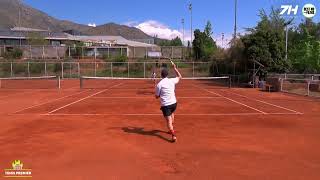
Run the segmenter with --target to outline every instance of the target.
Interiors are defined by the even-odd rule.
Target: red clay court
[[[175,129],[177,130],[178,142],[172,144],[159,107],[159,101],[155,99],[153,93],[154,89],[151,80],[89,80],[84,82],[81,90],[79,80],[61,80],[61,89],[38,89],[36,85],[44,85],[42,81],[12,83],[10,88],[0,89],[0,170],[10,168],[12,160],[22,160],[25,168],[32,169],[32,179],[46,180],[69,179],[77,180],[88,179],[180,179],[255,180],[259,179],[282,180],[320,180],[320,103],[319,99],[280,93],[268,93],[255,89],[227,88],[214,85],[207,81],[183,80],[177,87],[178,109],[176,113]],[[32,87],[21,90],[22,85]]]

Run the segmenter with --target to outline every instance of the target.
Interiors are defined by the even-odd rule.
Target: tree
[[[208,21],[204,30],[204,32],[202,32],[198,29],[195,30],[194,33],[193,47],[194,55],[195,59],[203,59],[207,60],[211,58],[217,49],[216,43],[211,36],[212,34],[212,26],[210,22]]]
[[[163,39],[159,40],[159,38],[156,44],[158,44],[160,46],[183,46],[181,39],[177,36],[177,37],[171,40],[167,40]]]
[[[181,39],[177,36],[177,37],[171,40],[171,46],[183,46]]]
[[[273,9],[268,17],[264,10],[260,10],[260,17],[261,19],[257,26],[248,30],[250,34],[243,36],[241,39],[244,45],[244,52],[246,56],[249,60],[255,60],[266,66],[266,70],[273,72],[278,72],[278,73],[287,71],[289,64],[285,59],[285,34],[284,30],[286,23],[284,19],[280,17],[278,10]]]
[[[302,23],[295,29],[290,29],[289,33],[290,37],[289,42],[289,51],[288,56],[290,61],[292,65],[292,71],[298,73],[320,73],[320,39],[319,35],[320,31],[320,23],[316,24],[309,19],[306,19],[304,23]]]

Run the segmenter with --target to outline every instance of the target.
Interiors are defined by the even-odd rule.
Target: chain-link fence
[[[121,77],[146,78],[151,77],[153,72],[155,72],[159,78],[160,74],[162,68],[168,68],[170,76],[174,76],[175,73],[170,62],[168,61],[159,61],[157,60],[152,62],[0,62],[0,77],[28,77],[51,76],[59,76],[62,78],[78,78],[81,76],[111,77]],[[211,62],[177,62],[176,64],[179,69],[181,73],[184,77],[213,77],[213,66]]]
[[[23,58],[32,59],[63,59],[68,58],[85,59],[83,58],[96,59],[109,58],[121,56],[125,56],[129,58],[134,58],[139,59],[144,58],[146,59],[151,57],[150,53],[158,52],[161,56],[170,58],[179,59],[183,59],[188,56],[190,50],[186,47],[161,47],[157,46],[151,47],[131,47],[125,46],[103,47],[88,47],[58,46],[37,46],[24,45],[20,46],[0,46],[0,57],[4,56],[5,52],[9,52],[11,49],[16,48],[21,49],[23,53]]]
[[[268,74],[268,79],[274,79],[272,80],[276,83],[272,83],[275,84],[279,87],[279,91],[289,93],[301,95],[305,96],[320,97],[320,74]]]

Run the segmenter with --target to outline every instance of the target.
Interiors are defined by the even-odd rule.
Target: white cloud
[[[96,27],[96,24],[94,23],[89,23],[88,26],[92,27]]]
[[[230,41],[231,41],[233,37],[232,33],[224,33],[224,38],[222,38],[222,33],[220,34],[215,34],[214,33],[213,38],[216,42],[217,46],[224,48],[226,48],[230,47]]]
[[[177,37],[177,36],[182,40],[184,39],[184,44],[187,45],[187,43],[191,38],[191,34],[189,29],[185,29],[184,35],[183,39],[183,30],[181,29],[174,29],[160,22],[153,20],[149,20],[141,23],[139,23],[135,21],[130,21],[122,24],[132,27],[135,27],[141,30],[147,34],[151,36],[156,36],[163,39],[167,39],[170,40]],[[232,33],[225,33],[223,41],[222,38],[222,34],[215,34],[213,35],[213,39],[215,40],[217,45],[224,48],[228,48],[229,47],[229,43],[232,38]]]
[[[143,31],[147,34],[151,36],[158,36],[159,38],[166,39],[172,39],[178,36],[178,37],[182,37],[182,33],[178,30],[169,28],[169,27],[159,22],[153,20],[149,20],[141,23],[135,26],[137,28]]]

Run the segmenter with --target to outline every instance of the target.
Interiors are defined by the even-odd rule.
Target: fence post
[[[42,47],[42,59],[46,58],[45,57],[45,50],[43,45]]]
[[[129,62],[128,60],[128,69],[127,67],[128,79],[130,76],[129,63]]]
[[[123,53],[122,51],[123,51],[121,46],[120,49],[120,54],[122,57]]]
[[[110,55],[110,47],[108,47],[107,50],[108,50],[107,52],[107,56],[109,59]]]
[[[47,63],[45,61],[45,76],[47,76]]]
[[[81,51],[82,57],[83,60],[84,56],[84,49],[82,45],[81,49],[82,53]]]
[[[30,52],[30,59],[32,59],[32,49],[31,45],[29,46]]]
[[[95,46],[94,49],[94,59],[96,60],[97,55],[96,52],[97,48]]]
[[[194,78],[195,68],[195,62],[193,60],[193,66],[192,70],[193,76]]]
[[[96,77],[97,76],[96,71],[97,73],[97,63],[95,62],[91,64],[95,65],[94,66],[94,76]]]
[[[310,80],[307,80],[307,95],[310,96]]]
[[[173,60],[173,46],[171,46],[171,57]]]
[[[56,46],[55,45],[56,53],[56,58],[59,59],[58,47]]]
[[[64,79],[64,64],[65,63],[61,62],[61,78]]]
[[[69,45],[68,48],[68,55],[70,59],[71,54],[71,50]]]
[[[81,75],[80,67],[80,63],[78,61],[78,75],[79,79]]]
[[[135,47],[133,47],[133,58],[135,58]]]
[[[148,51],[146,46],[145,51],[145,59],[148,59]]]
[[[146,76],[146,62],[144,62],[144,79]]]
[[[27,67],[28,77],[30,77],[30,62],[28,60]]]
[[[11,74],[10,72],[12,78],[13,76],[13,63],[11,61],[11,67],[10,65],[11,69]]]
[[[111,77],[113,77],[113,65],[112,61],[110,65],[111,67]]]

